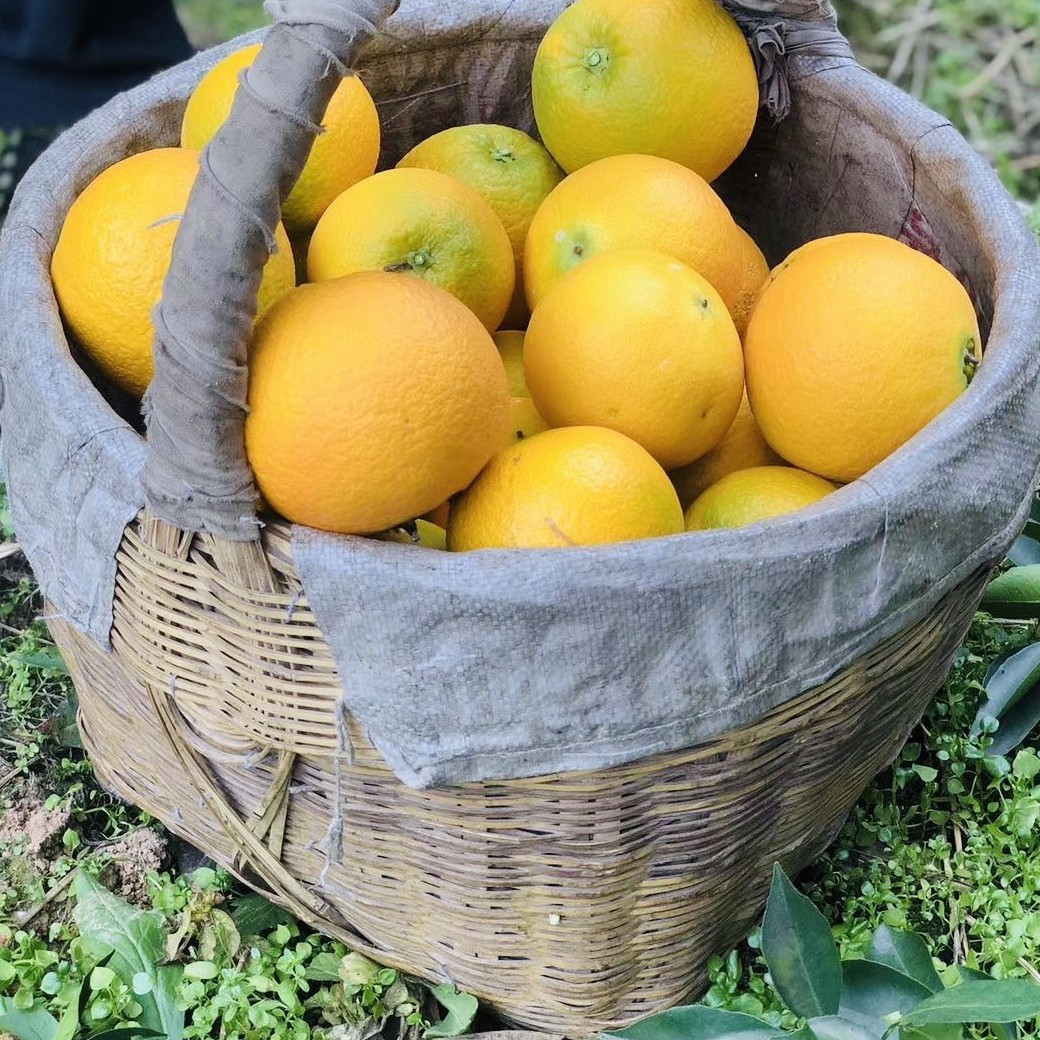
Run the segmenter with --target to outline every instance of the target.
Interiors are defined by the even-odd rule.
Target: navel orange
[[[686,510],[686,528],[690,530],[744,526],[801,509],[816,502],[837,489],[835,485],[814,474],[786,466],[760,466],[729,473],[703,492]]]
[[[397,163],[398,167],[420,167],[439,171],[463,181],[485,199],[502,222],[512,244],[515,261],[515,289],[504,323],[508,328],[515,328],[525,323],[529,314],[523,292],[522,265],[525,240],[533,216],[541,202],[564,176],[546,149],[524,132],[512,127],[495,124],[469,124],[449,128],[427,138],[412,149]]]
[[[380,272],[365,272],[294,289],[257,326],[250,358],[249,410],[245,426],[245,445],[260,491],[271,506],[289,520],[329,531],[362,534],[383,531],[428,512],[467,485],[507,439],[509,397],[504,368],[491,337],[472,313],[449,294],[423,281]]]
[[[744,258],[737,227],[724,203],[702,177],[673,161],[644,155],[623,155],[600,160],[567,177],[547,196],[532,220],[525,249],[524,279],[528,302],[533,309],[557,279],[594,255],[616,248],[651,248],[673,256],[705,277],[722,297],[727,308],[735,307],[744,275]]]
[[[385,171],[358,183],[341,194],[321,218],[311,238],[307,261],[309,281],[319,281],[363,270],[380,270],[426,280],[456,296],[478,316],[490,332],[499,327],[513,294],[515,274],[512,246],[501,222],[487,202],[464,182],[437,171],[419,168],[404,168]]]
[[[860,476],[910,439],[964,391],[981,357],[980,332],[971,300],[961,283],[937,262],[899,241],[880,235],[858,233],[832,236],[804,247],[779,266],[757,302],[745,338],[746,379],[750,404],[763,435],[776,452],[793,465],[844,483]]]
[[[118,162],[98,175],[74,201],[65,218],[52,259],[50,275],[61,312],[71,332],[109,380],[131,394],[141,397],[153,377],[153,310],[161,297],[163,283],[171,261],[174,239],[198,171],[199,152],[182,148],[161,148],[138,153]],[[277,251],[266,264],[258,294],[257,305],[259,315],[295,285],[295,268],[289,240],[281,225],[276,231]]]
[[[718,444],[736,416],[743,391],[743,363],[739,337],[721,298],[702,276],[673,258],[653,250],[613,250],[590,258],[556,282],[534,310],[524,344],[524,370],[533,401],[550,426],[598,425],[617,430],[638,442],[666,469],[686,465]]]
[[[448,549],[459,551],[489,548],[559,547],[608,543],[680,533],[683,529],[682,512],[675,491],[663,470],[641,446],[616,431],[593,427],[571,427],[546,431],[506,447],[493,458],[466,491],[453,501],[448,524]]]
[[[493,337],[505,367],[511,396],[510,421],[510,433],[513,440],[525,438],[548,429],[548,425],[538,411],[532,399],[525,380],[523,355],[525,338],[524,331],[504,330],[495,333]]]
[[[757,426],[745,392],[735,418],[719,443],[704,455],[688,465],[671,471],[669,475],[678,492],[681,503],[685,509],[705,490],[731,472],[754,467],[779,465],[783,462],[768,445]]]
[[[314,227],[323,212],[344,189],[375,172],[380,149],[380,124],[374,101],[361,79],[354,74],[343,79],[330,100],[322,122],[324,130],[316,138],[301,176],[283,204],[282,217],[288,231],[293,237],[304,235]],[[230,114],[241,72],[253,63],[262,44],[252,44],[234,51],[215,65],[200,81],[188,101],[182,122],[181,141],[183,146],[201,150],[215,134]]]
[[[569,173],[607,155],[638,153],[656,155],[679,162],[711,181],[729,166],[746,145],[756,118],[759,96],[757,76],[747,41],[730,15],[714,0],[640,0],[639,4],[612,0],[579,0],[564,10],[544,36],[536,54],[532,76],[534,112],[541,137],[559,164]]]

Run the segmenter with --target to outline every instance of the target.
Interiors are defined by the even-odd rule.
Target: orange
[[[731,425],[719,443],[706,454],[686,466],[671,472],[670,476],[685,509],[706,489],[731,472],[754,467],[778,465],[783,462],[765,441],[755,421],[746,394],[742,397],[739,409]]]
[[[470,311],[447,293],[423,281],[380,272],[365,272],[296,289],[269,312],[256,328],[250,359],[249,410],[245,425],[246,450],[260,490],[269,504],[290,521],[330,531],[359,534],[383,531],[426,513],[468,484],[506,440],[509,398],[504,369],[491,337]]]
[[[964,391],[981,357],[981,336],[971,300],[960,282],[936,261],[893,239],[878,235],[859,233],[832,236],[795,252],[775,273],[758,300],[745,339],[748,396],[759,427],[772,448],[793,465],[844,483],[859,477],[910,439]]]
[[[736,225],[737,236],[742,260],[741,266],[742,274],[739,289],[731,311],[738,332],[743,340],[759,293],[770,276],[770,270],[767,262],[759,247],[745,230]]]
[[[651,250],[614,250],[591,258],[555,283],[534,311],[524,344],[524,368],[533,401],[550,426],[598,425],[612,428],[636,440],[666,469],[686,465],[716,446],[733,422],[743,393],[743,365],[740,339],[720,297],[702,276],[673,258]]]
[[[524,244],[530,223],[540,203],[563,177],[563,173],[543,146],[518,129],[495,124],[473,124],[449,128],[428,138],[417,145],[398,162],[398,167],[420,167],[437,170],[462,180],[485,199],[500,219],[510,239],[515,259],[515,286],[512,300],[504,321],[512,329],[525,323],[529,314],[523,292],[522,267]]]
[[[346,188],[375,172],[380,149],[380,124],[374,101],[362,81],[354,74],[343,79],[331,98],[322,122],[324,131],[316,137],[304,170],[283,205],[282,216],[289,233],[295,237],[309,232],[333,200]],[[217,132],[229,115],[242,71],[251,65],[262,46],[254,43],[232,52],[211,69],[199,82],[188,101],[182,122],[181,141],[183,146],[201,150]]]
[[[505,448],[494,457],[469,488],[453,502],[448,527],[448,548],[457,551],[487,548],[560,547],[608,543],[681,533],[684,521],[676,493],[664,471],[642,447],[620,433],[596,427],[571,427],[546,431]]]
[[[590,257],[610,249],[640,247],[655,249],[675,257],[705,277],[723,298],[728,309],[735,306],[743,278],[744,262],[736,225],[723,201],[699,175],[670,160],[641,155],[624,155],[600,160],[567,177],[546,198],[532,220],[525,251],[524,279],[528,302],[534,308],[555,280]]]
[[[639,4],[612,0],[577,0],[550,26],[536,53],[532,76],[534,112],[541,137],[559,164],[569,173],[607,155],[638,153],[657,155],[683,164],[711,181],[727,168],[747,144],[757,115],[759,90],[754,62],[740,28],[715,0],[640,0]]]
[[[522,331],[497,331],[493,338],[504,363],[511,396],[510,421],[510,434],[515,441],[548,429],[548,425],[538,411],[532,399],[525,381],[523,355],[525,335]]]
[[[72,333],[110,381],[138,398],[143,395],[153,376],[153,337],[152,311],[161,298],[162,286],[171,260],[175,235],[198,171],[199,152],[181,148],[165,148],[141,152],[114,164],[96,177],[75,200],[67,213],[51,262],[51,277],[61,313]],[[296,284],[291,245],[280,224],[276,231],[277,250],[265,267],[256,302],[259,315]]]
[[[729,473],[703,492],[686,510],[686,530],[694,530],[743,526],[795,511],[815,503],[838,488],[815,474],[785,466],[760,466]]]
[[[313,233],[308,252],[308,280],[319,281],[363,270],[384,270],[424,279],[456,296],[474,312],[490,332],[498,329],[514,290],[514,260],[509,238],[494,211],[474,190],[452,176],[426,169],[410,168],[385,171],[354,185],[339,196],[324,214]]]

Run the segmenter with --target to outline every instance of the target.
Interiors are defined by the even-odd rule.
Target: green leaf
[[[697,1005],[674,1008],[651,1016],[623,1029],[602,1033],[602,1037],[629,1040],[746,1040],[771,1040],[777,1036],[777,1030],[761,1020],[748,1015]],[[796,1034],[785,1034],[785,1040],[796,1040]],[[813,1040],[808,1036],[803,1040]]]
[[[935,768],[919,764],[914,764],[911,768],[924,783],[930,783],[936,780],[938,772]]]
[[[876,964],[885,965],[915,980],[931,992],[938,992],[943,989],[942,981],[936,970],[924,941],[915,934],[890,928],[882,924],[875,932],[865,958]]]
[[[74,1040],[78,1033],[80,1027],[81,999],[84,995],[84,985],[81,981],[73,992],[68,1006],[60,1021],[54,1040]]]
[[[839,1009],[842,1014],[850,1012],[863,1016],[876,1026],[878,1037],[883,1034],[889,1023],[884,1018],[894,1012],[904,1014],[914,1008],[932,992],[927,986],[899,970],[887,965],[867,960],[851,960],[843,963],[843,979]]]
[[[855,1014],[844,1013],[839,1015],[809,1018],[807,1024],[812,1036],[819,1040],[879,1040],[885,1029],[878,1029],[869,1021]]]
[[[774,864],[773,877],[762,926],[762,949],[774,986],[790,1010],[801,1017],[832,1016],[838,1011],[842,974],[841,965],[829,924],[808,898],[797,891],[778,864]]]
[[[458,991],[449,983],[430,988],[432,993],[438,1002],[447,1012],[441,1021],[429,1027],[424,1033],[424,1037],[428,1038],[461,1036],[469,1030],[478,1010],[478,1000],[468,993]]]
[[[135,908],[107,890],[82,870],[74,880],[77,904],[74,916],[81,934],[113,951],[107,963],[128,986],[132,986],[135,975],[146,974],[156,981],[152,992],[139,997],[143,1009],[140,1018],[142,1027],[156,1031],[170,1040],[180,1040],[184,1023],[184,1012],[177,1008],[172,989],[161,984],[163,973],[157,967],[165,952],[165,928],[158,915]]]
[[[989,583],[982,598],[981,607],[996,617],[1014,619],[1021,618],[1030,619],[1040,617],[1040,564],[1029,564],[1015,567],[1000,574]]]
[[[1000,724],[989,750],[990,755],[1005,754],[1016,746],[1040,717],[1040,699],[1036,690],[1040,683],[1040,642],[1031,644],[1007,657],[989,675],[986,682],[986,698],[979,708],[970,730],[971,734],[976,736],[981,732],[983,720],[988,717],[997,718]],[[1022,707],[1017,711],[1011,711],[1022,702]]]
[[[1040,542],[1033,538],[1022,535],[1014,541],[1007,554],[1007,558],[1014,566],[1023,566],[1035,564],[1040,564]]]
[[[20,1040],[55,1040],[60,1024],[50,1013],[43,1009],[21,1011],[14,1009],[9,1000],[0,997],[0,1028],[7,1031]]]
[[[1002,1023],[990,1023],[990,1030],[998,1040],[1018,1040],[1018,1028],[1014,1022],[1004,1022]],[[976,980],[984,982],[992,982],[996,981],[993,977],[985,973],[962,965],[957,965],[957,971],[961,977],[967,980]]]
[[[1002,1023],[1040,1015],[1040,986],[1026,979],[1004,979],[988,981],[969,981],[930,996],[904,1017],[902,1025],[926,1025],[948,1023]]]
[[[22,664],[35,669],[46,670],[68,675],[67,667],[57,648],[45,647],[30,653],[16,653],[8,655],[8,660]]]
[[[233,921],[242,938],[261,935],[280,925],[292,923],[294,919],[289,913],[258,894],[250,894],[239,899],[231,915]]]
[[[90,1040],[152,1040],[156,1038],[163,1040],[164,1034],[137,1026],[130,1027],[118,1027],[99,1033],[91,1035]]]
[[[340,981],[339,972],[340,958],[331,952],[326,951],[316,955],[309,963],[305,976],[310,981],[334,983]]]

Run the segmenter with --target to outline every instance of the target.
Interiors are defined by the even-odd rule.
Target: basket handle
[[[759,81],[762,106],[775,122],[788,116],[791,104],[788,74],[788,58],[802,53],[818,58],[835,58],[845,62],[856,61],[849,42],[838,29],[836,12],[830,0],[721,0],[741,28],[748,40],[754,59]]]
[[[142,483],[152,513],[186,531],[204,531],[232,541],[253,541],[259,536],[254,480],[245,456],[243,431],[247,386],[246,350],[255,314],[257,292],[263,267],[273,249],[281,204],[300,175],[330,98],[351,62],[398,6],[398,0],[268,0],[266,7],[276,18],[254,63],[243,76],[228,119],[203,152],[201,170],[180,223],[161,301],[154,313],[155,376],[144,400],[148,447]]]

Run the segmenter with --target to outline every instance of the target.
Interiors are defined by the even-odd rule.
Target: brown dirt
[[[29,794],[17,799],[0,819],[0,846],[19,849],[22,855],[36,870],[45,871],[53,860],[62,854],[61,838],[70,821],[70,813],[64,806],[48,811],[39,797]]]
[[[142,828],[131,833],[98,851],[112,857],[112,880],[107,882],[118,895],[135,905],[147,908],[151,907],[146,879],[150,872],[157,872],[162,869],[167,857],[167,841],[152,828]]]

